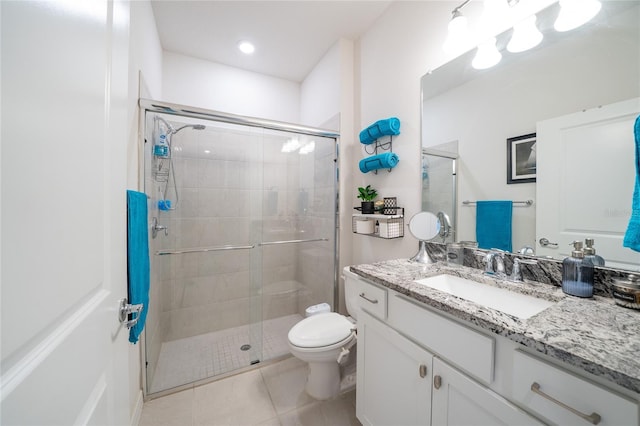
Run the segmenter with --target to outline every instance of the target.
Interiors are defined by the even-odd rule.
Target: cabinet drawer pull
[[[419,367],[419,373],[421,378],[425,378],[427,374],[427,366],[423,364],[422,363]]]
[[[437,375],[435,376],[434,377],[434,387],[436,390],[440,388],[442,384],[442,380],[441,376]]]
[[[367,297],[364,292],[359,294],[360,297],[373,304],[377,304],[378,302],[378,300],[376,299],[372,299]]]
[[[601,420],[601,416],[596,413],[592,413],[591,415],[587,415],[565,404],[540,390],[540,386],[537,382],[533,382],[531,386],[531,391],[556,404],[589,422],[595,425],[599,424]]]

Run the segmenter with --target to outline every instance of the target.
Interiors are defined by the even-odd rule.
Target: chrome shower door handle
[[[142,304],[134,304],[136,305],[129,304],[127,298],[122,298],[119,302],[119,308],[118,312],[119,318],[119,322],[125,325],[129,329],[135,325],[139,321],[140,313],[145,306]],[[134,319],[130,320],[127,319],[129,314],[138,314]]]
[[[540,238],[539,243],[542,247],[556,248],[558,247],[558,243],[554,243],[549,241],[548,239],[543,237],[544,238]]]

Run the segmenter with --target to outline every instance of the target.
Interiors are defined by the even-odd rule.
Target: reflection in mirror
[[[450,226],[447,233],[447,227],[443,225],[440,235],[443,243],[455,241],[456,217],[456,167],[457,155],[450,152],[457,150],[455,143],[448,144],[434,148],[425,148],[422,152],[422,174],[421,178],[422,186],[422,211],[440,212]]]
[[[557,211],[539,203],[540,161],[538,157],[538,182],[507,184],[507,139],[535,133],[539,122],[631,99],[640,96],[640,11],[638,1],[606,1],[594,20],[579,28],[565,33],[555,32],[552,27],[559,10],[557,2],[538,14],[538,27],[545,35],[541,44],[529,51],[516,54],[505,51],[512,29],[498,36],[498,46],[503,53],[503,60],[494,68],[480,71],[471,69],[473,50],[424,76],[422,80],[423,100],[422,149],[445,146],[452,141],[457,141],[458,167],[458,200],[535,200],[534,207],[513,209],[513,251],[529,246],[540,252],[539,240],[545,236],[536,234],[536,222],[546,215],[556,215]],[[588,187],[601,176],[614,174],[625,180],[611,184],[627,189],[624,196],[630,214],[632,184],[626,173],[613,173],[606,166],[579,172],[574,178],[574,183]],[[460,208],[452,219],[456,226],[456,240],[475,240],[475,208]],[[595,194],[574,207],[575,211],[601,211],[603,224],[612,206],[600,205],[602,198]],[[581,228],[592,230],[592,235],[575,235],[575,240],[594,236],[600,256],[607,257],[599,242],[599,227],[597,223]],[[543,191],[555,191],[561,199],[566,196],[564,185],[551,185]],[[633,167],[633,155],[619,157],[618,167]],[[562,171],[564,164],[558,159],[552,158],[546,166]],[[566,247],[561,247],[553,257],[563,258]],[[573,223],[564,223],[565,229],[572,229]]]

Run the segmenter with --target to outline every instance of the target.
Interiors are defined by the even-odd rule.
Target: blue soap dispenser
[[[586,298],[593,296],[594,271],[593,264],[590,259],[585,259],[583,248],[583,243],[580,241],[574,241],[572,244],[574,247],[570,257],[563,259],[562,288],[563,292],[570,295]]]
[[[594,243],[594,238],[585,238],[584,259],[589,259],[593,264],[595,266],[605,266],[605,262],[604,258],[596,254],[595,248],[593,247]]]

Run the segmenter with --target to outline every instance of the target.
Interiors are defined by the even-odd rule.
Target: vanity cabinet
[[[393,291],[369,283],[359,278],[346,275],[345,279],[354,280],[350,283],[357,286],[359,296],[356,411],[358,419],[365,425],[379,426],[386,425],[511,424],[526,425],[541,424],[536,419],[441,359],[446,354],[476,376],[491,382],[493,376],[494,340],[477,332],[418,306]],[[438,357],[433,354],[431,348],[438,352]]]
[[[567,425],[640,425],[640,395],[601,376],[589,374],[577,366],[565,363],[561,359],[542,354],[457,316],[457,311],[449,313],[446,305],[438,309],[383,285],[375,284],[355,274],[345,272],[345,280],[354,280],[358,293],[358,341],[356,411],[359,420],[366,425],[527,425],[544,424]],[[387,276],[391,271],[385,271],[381,276]]]

